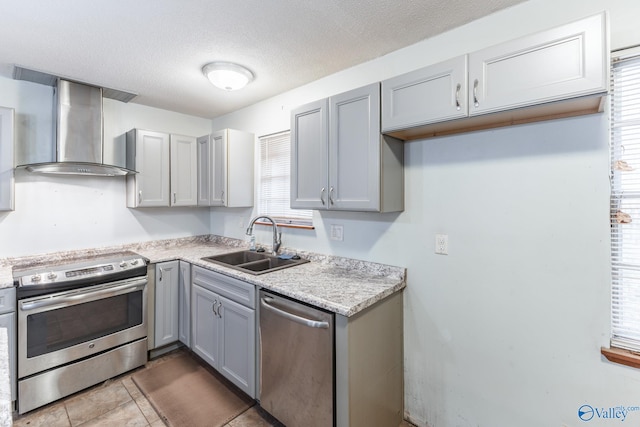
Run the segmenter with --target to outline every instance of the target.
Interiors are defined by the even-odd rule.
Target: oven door
[[[147,278],[146,276],[52,294],[34,297],[18,301],[18,377],[23,378],[45,370],[96,354],[147,336],[146,312],[147,308],[146,297]]]

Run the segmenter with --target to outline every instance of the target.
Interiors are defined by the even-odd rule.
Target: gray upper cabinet
[[[155,275],[155,319],[154,323],[155,327],[154,335],[156,348],[178,341],[179,337],[179,262],[178,260],[156,264]]]
[[[0,211],[9,210],[14,210],[14,110],[10,108],[0,107]]]
[[[197,143],[195,137],[171,134],[170,137],[170,188],[171,206],[197,206]]]
[[[170,142],[169,135],[165,133],[134,129],[126,133],[127,152],[135,155],[128,155],[128,160],[133,160],[133,164],[128,164],[127,167],[137,171],[137,174],[127,176],[127,207],[158,207],[169,206],[170,184]]]
[[[467,55],[459,57],[386,80],[382,82],[382,114],[383,132],[465,117],[467,116]]]
[[[127,176],[127,206],[132,208],[145,207],[192,206],[197,205],[197,164],[196,137],[177,135],[138,129],[134,129],[126,133],[128,168],[135,170],[139,173]]]
[[[292,111],[291,138],[291,208],[314,209],[326,209],[328,185],[328,135],[329,131],[328,124],[328,98],[298,107]]]
[[[469,55],[469,114],[474,115],[600,93],[607,92],[608,72],[608,55],[606,41],[606,21],[604,13],[582,20],[475,52]]]
[[[400,140],[380,135],[380,84],[376,83],[302,106],[292,111],[291,208],[386,212],[399,211],[404,209],[403,150]]]
[[[591,113],[602,111],[602,99],[608,89],[608,66],[606,15],[602,13],[566,25],[507,42],[386,80],[382,82],[382,132],[406,140]]]
[[[212,152],[214,143],[211,135],[206,135],[197,138],[197,206],[210,206],[211,204],[213,181],[213,168],[211,165],[213,162]]]
[[[197,138],[197,206],[253,207],[254,199],[254,155],[255,139],[254,134],[230,128]]]

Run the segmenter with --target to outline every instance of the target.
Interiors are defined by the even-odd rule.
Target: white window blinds
[[[612,302],[612,329],[611,346],[640,351],[640,55],[623,58],[614,58],[612,62],[611,121],[611,186]]]
[[[312,225],[312,210],[290,209],[290,130],[276,134],[260,137],[260,166],[259,213],[271,216],[279,223],[299,225]]]

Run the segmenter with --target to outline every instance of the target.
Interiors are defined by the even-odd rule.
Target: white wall
[[[141,209],[126,209],[125,177],[83,177],[38,175],[17,169],[15,176],[15,212],[0,212],[0,258],[65,250],[71,250],[210,233],[210,216],[208,209],[179,208]],[[52,137],[52,87],[0,77],[0,105],[15,109],[16,157],[20,160],[25,146],[36,147],[40,150],[49,145]],[[105,146],[112,145],[128,130],[135,127],[198,136],[209,133],[211,129],[211,121],[157,109],[105,99],[104,112]]]
[[[405,412],[418,426],[573,427],[588,424],[578,418],[578,408],[585,403],[602,409],[614,406],[640,406],[640,371],[606,362],[600,355],[600,347],[608,345],[609,330],[608,139],[606,115],[601,114],[405,143],[406,210],[400,214],[314,213],[315,231],[283,231],[283,245],[408,267],[408,286],[405,292]],[[260,136],[289,128],[290,108],[500,42],[607,10],[610,18],[613,49],[640,43],[636,20],[640,13],[640,2],[593,0],[532,0],[431,39],[336,74],[229,115],[214,120],[214,128],[230,127],[251,130]],[[235,237],[244,237],[242,223],[253,212],[212,210],[212,232]],[[449,234],[449,256],[433,254],[435,233]],[[344,242],[328,240],[329,224],[344,224]],[[617,426],[621,420],[591,420],[593,426]],[[640,425],[640,412],[630,413],[624,425]],[[266,230],[257,240],[270,241]]]

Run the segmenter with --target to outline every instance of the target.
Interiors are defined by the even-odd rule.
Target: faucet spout
[[[260,215],[253,218],[250,222],[246,232],[247,235],[253,235],[253,227],[256,221],[260,219],[266,219],[272,223],[273,232],[272,253],[273,255],[277,255],[277,253],[281,245],[281,232],[279,232],[277,223],[274,219],[268,216]]]

